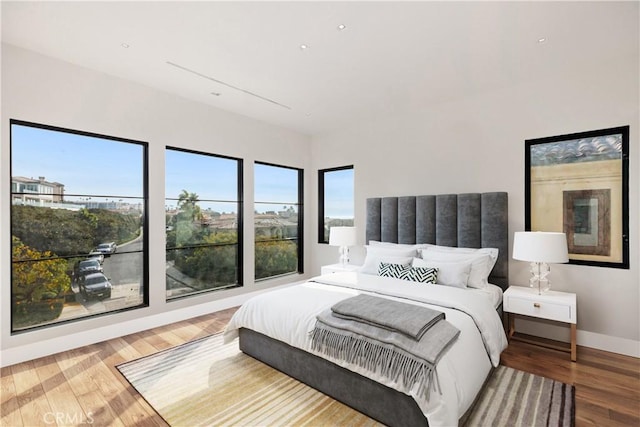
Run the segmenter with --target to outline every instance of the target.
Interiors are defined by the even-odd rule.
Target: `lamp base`
[[[339,264],[343,267],[345,267],[349,262],[349,250],[348,246],[340,246],[339,251],[340,255],[339,260]]]
[[[548,264],[543,262],[531,262],[530,265],[530,274],[529,285],[533,288],[537,288],[539,295],[550,290],[551,286],[549,278],[550,268]]]

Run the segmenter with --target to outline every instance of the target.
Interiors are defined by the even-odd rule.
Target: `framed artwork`
[[[525,230],[530,231],[547,231],[562,232],[566,233],[570,264],[577,264],[629,269],[629,159],[628,155],[629,139],[629,126],[625,126],[564,135],[525,140]]]

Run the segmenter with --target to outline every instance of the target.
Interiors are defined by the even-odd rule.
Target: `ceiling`
[[[599,63],[638,54],[639,2],[366,2],[354,1],[332,2],[49,2],[2,2],[2,41],[229,111],[311,135],[327,133],[359,121],[415,109],[429,109],[443,102],[549,75],[560,75]]]

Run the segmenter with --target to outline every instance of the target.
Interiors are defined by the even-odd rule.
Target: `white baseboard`
[[[115,338],[200,316],[240,305],[252,297],[266,291],[292,285],[288,284],[226,298],[195,306],[188,307],[120,323],[115,328],[111,325],[65,336],[63,340],[59,338],[51,339],[16,347],[0,351],[0,366],[4,367],[85,346]]]
[[[576,340],[577,345],[634,357],[640,358],[640,341],[591,332],[578,329]],[[551,324],[550,322],[527,320],[528,319],[516,318],[516,331],[549,339],[565,342],[570,342],[569,334],[569,327],[561,326],[555,323]]]
[[[585,331],[577,330],[577,344],[597,349],[616,353],[634,357],[640,358],[640,341],[633,340]]]

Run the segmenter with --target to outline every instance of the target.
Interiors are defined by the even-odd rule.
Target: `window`
[[[298,169],[261,163],[255,163],[254,172],[255,194],[254,192],[255,212],[255,276],[256,280],[297,272],[303,273],[303,203],[303,171]]]
[[[329,169],[319,170],[318,177],[319,188],[318,192],[319,196],[318,223],[318,243],[329,243],[329,229],[333,226],[354,226],[354,174],[353,165]]]
[[[169,299],[242,285],[242,249],[241,245],[242,215],[242,160],[168,147],[166,153],[165,181],[166,249],[166,295]]]
[[[42,326],[148,305],[147,187],[146,183],[147,143],[11,120],[11,218],[12,256],[11,261],[12,333]]]

